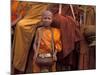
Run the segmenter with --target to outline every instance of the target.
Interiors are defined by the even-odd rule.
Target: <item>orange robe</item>
[[[39,50],[38,51],[39,54],[42,54],[42,53],[44,54],[44,53],[49,53],[52,52],[52,48],[51,49],[52,33],[53,33],[53,38],[55,38],[53,39],[54,41],[55,50],[56,50],[56,52],[60,52],[62,50],[62,47],[61,47],[61,40],[60,40],[60,30],[56,28],[51,28],[51,30],[47,28],[41,28],[41,29],[37,29],[37,32],[36,32],[35,42],[34,42],[34,46],[35,48],[34,48],[35,52],[36,52],[37,49],[37,45],[39,45],[40,44]],[[35,62],[33,58],[33,72],[40,72],[40,67]],[[56,63],[54,62],[54,64],[52,65],[51,69],[52,69],[52,71],[56,71]],[[37,42],[40,40],[40,43]],[[51,30],[53,31],[51,32]],[[34,57],[36,57],[34,56]],[[40,39],[41,38],[41,39]]]
[[[36,37],[37,40],[35,41],[35,45],[38,41],[39,37],[41,37],[39,51],[39,53],[47,53],[51,52],[52,48],[51,47],[51,43],[52,35],[51,31],[52,29],[53,34],[54,42],[55,49],[58,53],[59,52],[62,50],[60,36],[60,30],[56,28],[51,28],[51,29],[51,30],[47,28],[43,28],[39,31],[38,29],[36,35],[37,39]],[[39,35],[41,32],[42,35],[41,36]]]

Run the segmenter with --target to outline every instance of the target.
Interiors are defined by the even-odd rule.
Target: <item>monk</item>
[[[22,19],[16,23],[15,31],[13,40],[12,51],[12,68],[13,70],[14,67],[14,71],[12,70],[12,72],[16,74],[30,72],[32,72],[32,69],[31,64],[33,64],[29,61],[33,56],[30,57],[30,55],[33,55],[29,53],[32,53],[30,49],[33,37],[34,37],[35,32],[37,25],[37,24],[40,20],[40,15],[43,11],[47,9],[48,5],[48,4],[33,3],[31,8],[27,11],[27,14],[25,14],[23,19]],[[30,67],[27,67],[28,65]],[[26,69],[27,68],[27,71]]]
[[[35,61],[37,56],[40,55],[42,55],[40,57],[44,56],[45,57],[44,55],[48,56],[48,57],[53,55],[51,53],[53,49],[52,49],[51,45],[54,45],[55,52],[54,50],[55,55],[53,61],[54,59],[54,62],[50,69],[52,70],[50,71],[56,71],[56,61],[57,57],[56,59],[56,53],[61,51],[62,50],[61,45],[60,34],[60,30],[57,28],[55,28],[50,26],[52,22],[53,18],[53,14],[49,11],[45,11],[42,15],[41,21],[42,23],[42,27],[39,27],[37,30],[35,39],[33,47],[35,52],[33,53],[35,53],[33,59],[33,72],[41,72],[41,69],[44,69],[42,67],[38,65],[36,61]],[[54,41],[52,44],[51,41],[54,40]],[[39,49],[38,47],[39,44]]]
[[[72,17],[68,16],[65,17],[61,15],[57,14],[55,14],[55,21],[59,24],[61,32],[61,36],[62,46],[63,50],[62,48],[62,57],[60,56],[61,57],[59,61],[59,64],[61,64],[66,67],[68,67],[64,70],[77,70],[78,68],[79,54],[79,49],[80,51],[79,47],[81,39],[81,36],[82,38],[80,31],[79,33],[79,29],[78,26],[76,22]]]

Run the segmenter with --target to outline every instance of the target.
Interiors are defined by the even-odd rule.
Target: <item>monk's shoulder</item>
[[[58,28],[53,28],[51,29],[55,32],[60,32],[60,29]]]

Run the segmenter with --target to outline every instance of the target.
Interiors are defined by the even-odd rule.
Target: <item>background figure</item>
[[[28,70],[29,73],[29,71],[32,72],[32,67],[31,67],[32,65],[31,61],[28,60],[31,60],[31,56],[32,52],[30,50],[31,45],[32,41],[33,38],[35,33],[34,33],[36,29],[37,25],[36,24],[40,21],[40,17],[39,19],[41,13],[47,8],[48,4],[33,3],[32,6],[29,11],[33,10],[33,13],[28,14],[30,13],[27,14],[29,15],[25,14],[26,16],[18,22],[17,23],[15,29],[14,37],[13,41],[12,50],[12,67],[23,73],[26,71],[26,66]],[[28,65],[30,68],[29,68],[25,65]],[[17,73],[19,72],[14,72]],[[29,1],[28,3],[30,3]],[[29,59],[28,57],[29,55]],[[31,66],[30,64],[31,62]]]

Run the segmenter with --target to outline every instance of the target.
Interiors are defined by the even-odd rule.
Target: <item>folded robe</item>
[[[12,61],[13,67],[20,71],[25,71],[26,63],[27,63],[27,59],[31,43],[35,32],[37,26],[36,23],[38,23],[40,20],[40,15],[43,11],[47,9],[48,5],[49,4],[46,4],[34,3],[32,10],[31,8],[30,11],[35,11],[32,13],[29,14],[31,15],[27,15],[21,20],[17,23],[15,31],[13,44],[12,49]]]

